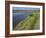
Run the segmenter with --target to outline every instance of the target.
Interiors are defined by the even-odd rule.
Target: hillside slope
[[[28,15],[26,19],[20,22],[14,29],[15,30],[31,30],[38,29],[35,27],[38,27],[40,23],[38,21],[40,18],[40,14],[38,13],[32,13],[32,15]]]

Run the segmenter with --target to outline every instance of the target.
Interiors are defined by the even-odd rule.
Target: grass
[[[36,24],[41,24],[36,22],[39,20],[37,19],[41,17],[40,16],[39,12],[33,12],[32,15],[28,15],[27,18],[20,22],[14,29],[15,30],[33,30]]]

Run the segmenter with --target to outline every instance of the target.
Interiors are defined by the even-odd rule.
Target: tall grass
[[[39,12],[33,12],[33,13],[27,16],[27,18],[19,23],[18,24],[14,29],[15,30],[33,30],[35,26],[36,22],[37,24],[37,19],[41,17],[38,16],[40,16]],[[38,24],[39,24],[39,23],[38,22]]]

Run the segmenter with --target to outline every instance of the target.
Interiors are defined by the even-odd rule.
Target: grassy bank
[[[31,14],[33,15],[28,15],[26,19],[25,19],[19,23],[18,24],[14,29],[15,30],[33,30],[36,25],[36,24],[40,24],[36,22],[39,20],[37,19],[41,17],[39,17],[40,15],[38,11],[37,13],[35,12],[33,13]]]

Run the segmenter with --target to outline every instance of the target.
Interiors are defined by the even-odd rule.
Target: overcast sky
[[[33,8],[21,7],[13,7],[13,10],[40,10],[40,8]]]

